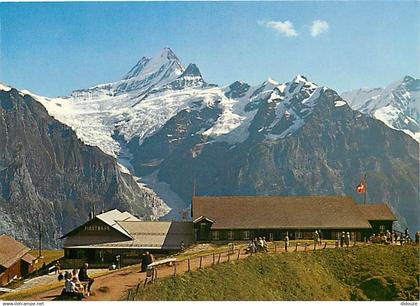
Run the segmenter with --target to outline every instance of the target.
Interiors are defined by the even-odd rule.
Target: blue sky
[[[48,96],[68,95],[72,90],[118,80],[143,56],[154,56],[164,47],[171,47],[185,65],[193,61],[198,65],[206,81],[226,86],[236,80],[243,80],[251,84],[257,84],[270,77],[279,82],[289,81],[295,74],[303,74],[313,81],[340,91],[362,87],[383,86],[406,75],[419,76],[420,40],[419,2],[269,2],[262,3],[238,2],[176,2],[154,2],[142,3],[124,2],[104,3],[0,3],[0,82]]]

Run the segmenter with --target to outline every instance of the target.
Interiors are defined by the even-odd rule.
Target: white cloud
[[[298,34],[294,28],[292,22],[288,21],[281,22],[283,21],[264,21],[260,22],[260,24],[268,28],[274,29],[276,31],[280,34],[285,36],[288,37],[293,37],[298,36]]]
[[[329,25],[326,21],[322,20],[315,20],[310,27],[310,30],[311,36],[315,37],[318,36],[323,33],[328,31],[329,29]]]

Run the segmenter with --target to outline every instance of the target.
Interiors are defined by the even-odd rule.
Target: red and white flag
[[[365,193],[366,191],[366,187],[364,183],[365,182],[360,182],[360,183],[357,187],[357,192],[360,193]]]

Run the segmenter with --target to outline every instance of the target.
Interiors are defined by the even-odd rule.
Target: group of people
[[[249,241],[247,251],[248,252],[254,253],[259,252],[268,252],[268,245],[265,237],[255,237],[253,240]]]
[[[351,237],[350,232],[344,232],[344,230],[341,234],[337,234],[336,246],[337,245],[339,244],[340,247],[345,247],[343,246],[349,247],[350,245]]]
[[[386,232],[377,234],[372,234],[369,238],[369,242],[372,243],[394,244],[398,244],[399,243],[401,245],[412,242],[409,232],[407,227],[404,232],[405,233],[401,233],[394,231],[391,233],[388,229]],[[416,242],[418,241],[420,236],[420,232],[416,232]]]
[[[63,293],[70,296],[74,296],[78,298],[83,298],[83,287],[82,282],[87,282],[87,290],[88,296],[91,291],[91,287],[94,281],[93,279],[88,276],[87,271],[88,267],[88,263],[86,263],[80,268],[78,272],[77,269],[73,269],[71,272],[67,271],[63,275],[61,271],[58,276],[58,280],[60,281],[64,280],[65,282],[63,290]]]

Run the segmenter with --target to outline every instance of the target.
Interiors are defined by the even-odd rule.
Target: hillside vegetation
[[[239,261],[217,265],[213,268],[209,268],[171,278],[159,280],[138,292],[136,300],[419,300],[419,248],[414,246],[375,246],[319,250],[314,252],[283,253],[270,255],[262,254]]]

